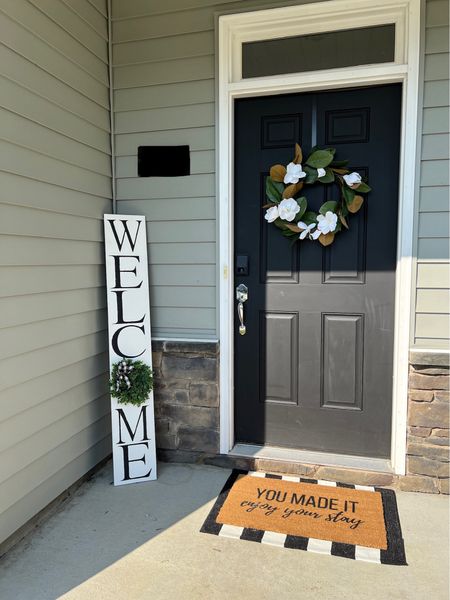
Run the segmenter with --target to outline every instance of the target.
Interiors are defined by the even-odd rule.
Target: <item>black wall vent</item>
[[[173,177],[190,175],[190,150],[187,144],[182,146],[138,146],[138,177]]]

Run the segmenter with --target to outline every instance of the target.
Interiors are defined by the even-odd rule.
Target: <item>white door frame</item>
[[[226,454],[234,447],[234,390],[233,365],[235,293],[233,286],[233,196],[234,174],[233,170],[234,100],[238,98],[293,92],[332,89],[399,82],[403,84],[400,173],[399,184],[399,209],[395,309],[392,434],[391,467],[396,474],[405,474],[406,449],[408,362],[412,300],[413,233],[416,180],[416,154],[419,80],[420,0],[330,0],[311,4],[219,16],[218,49],[218,96],[217,173],[219,212],[219,247],[220,411],[220,452]],[[384,24],[396,23],[395,61],[389,63],[246,79],[242,79],[242,42]]]

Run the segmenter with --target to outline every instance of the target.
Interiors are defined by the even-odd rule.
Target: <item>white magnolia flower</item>
[[[306,177],[306,173],[302,169],[301,164],[296,164],[292,162],[287,165],[286,170],[286,174],[284,177],[284,184],[294,184],[298,183],[299,179]]]
[[[326,170],[323,168],[318,168],[317,170],[318,178],[320,178],[326,175]]]
[[[279,216],[282,219],[291,222],[295,219],[296,214],[301,210],[297,202],[292,197],[287,199],[283,199],[278,206]]]
[[[309,237],[309,239],[312,239],[312,231],[316,226],[315,222],[310,224],[311,225],[307,225],[303,222],[301,221],[297,223],[298,227],[303,230],[299,235],[299,239],[302,240],[306,238],[307,237]]]
[[[355,172],[351,173],[343,176],[344,179],[346,183],[350,188],[354,185],[358,185],[361,183],[362,179],[359,173]]]
[[[272,206],[267,210],[264,218],[270,223],[274,222],[279,216],[278,206]]]
[[[325,215],[319,214],[317,217],[317,223],[318,221],[317,229],[320,233],[325,234],[332,232],[336,229],[338,216],[336,214],[328,210]]]

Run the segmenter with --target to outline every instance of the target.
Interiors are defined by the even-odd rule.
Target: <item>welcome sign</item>
[[[145,217],[128,215],[104,215],[105,248],[110,368],[121,359],[139,360],[152,368],[152,358],[146,234]],[[111,406],[114,484],[119,485],[143,481],[155,480],[157,476],[154,425],[154,404],[153,391],[141,406],[120,403],[111,396]]]

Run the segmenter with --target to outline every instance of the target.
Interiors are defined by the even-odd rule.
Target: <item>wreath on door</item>
[[[278,164],[271,167],[270,176],[266,178],[266,195],[269,202],[262,207],[266,210],[265,219],[280,229],[282,234],[294,242],[307,240],[318,241],[324,246],[330,245],[335,239],[336,234],[349,228],[348,216],[358,212],[365,201],[361,194],[367,194],[371,189],[358,172],[350,172],[346,167],[348,160],[335,161],[335,148],[322,149],[314,147],[302,167],[303,157],[301,146],[296,143],[294,159],[286,166]],[[320,207],[318,213],[309,210],[307,198],[300,194],[306,185],[314,185],[318,183],[327,185],[336,183],[339,190],[339,199],[327,201]]]

